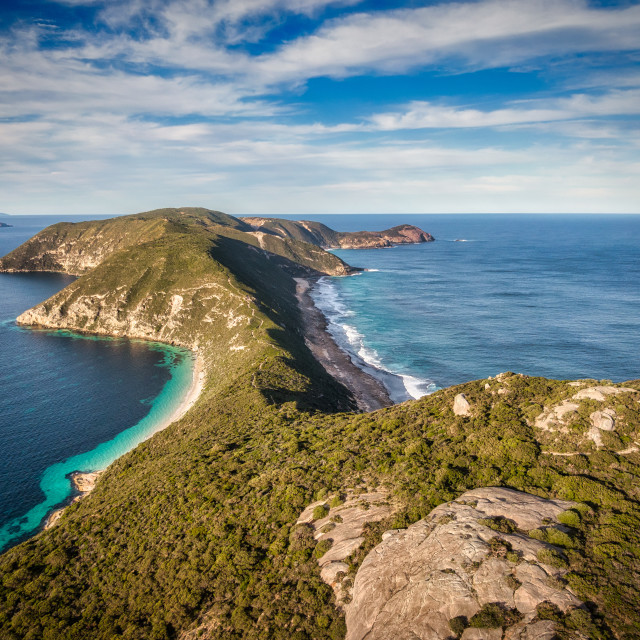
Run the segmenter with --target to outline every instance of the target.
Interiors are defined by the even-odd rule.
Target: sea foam
[[[310,295],[327,320],[327,329],[339,347],[349,355],[353,363],[367,373],[380,380],[387,390],[392,401],[396,403],[419,398],[435,391],[437,387],[433,381],[421,378],[405,373],[393,370],[383,362],[377,350],[367,344],[366,338],[348,319],[355,317],[355,312],[347,307],[330,277],[322,277],[310,291]]]

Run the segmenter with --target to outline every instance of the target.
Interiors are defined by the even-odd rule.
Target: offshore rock
[[[461,636],[464,640],[502,638],[513,639],[547,637],[553,632],[553,622],[537,620],[537,606],[548,601],[563,611],[580,606],[582,602],[560,581],[565,571],[544,563],[552,553],[563,554],[558,548],[530,537],[526,532],[542,526],[566,530],[557,520],[559,514],[573,506],[572,502],[545,499],[505,488],[481,488],[464,493],[458,500],[440,505],[429,516],[406,529],[386,538],[368,554],[356,575],[353,591],[353,600],[346,610],[347,640],[386,640],[391,628],[396,639],[431,640],[448,638],[453,635],[450,621],[459,617],[465,627],[486,604],[496,606],[510,613],[504,629],[466,628]]]

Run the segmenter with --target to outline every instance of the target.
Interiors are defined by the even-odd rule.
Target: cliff
[[[384,231],[337,232],[318,222],[306,221],[292,221],[280,219],[255,217],[245,217],[243,221],[252,226],[256,232],[286,238],[292,238],[313,244],[328,249],[384,248],[404,244],[412,244],[435,241],[434,237],[418,228],[412,225],[400,225]]]
[[[412,622],[392,617],[418,602],[429,603],[414,618],[439,621],[432,637],[497,638],[508,631],[514,639],[552,632],[567,638],[640,638],[640,383],[570,382],[508,374],[439,391],[427,397],[369,413],[356,413],[354,399],[313,357],[303,335],[294,278],[302,274],[349,273],[351,267],[309,242],[258,232],[247,223],[209,210],[170,209],[81,226],[54,226],[2,260],[3,269],[65,268],[82,275],[67,288],[21,316],[20,322],[103,334],[145,337],[183,345],[198,351],[207,369],[203,392],[188,414],[110,465],[87,497],[67,508],[54,526],[0,556],[0,634],[2,638],[252,639],[256,638],[333,640],[366,628],[381,611],[393,636]],[[429,553],[433,543],[453,551],[438,558]]]

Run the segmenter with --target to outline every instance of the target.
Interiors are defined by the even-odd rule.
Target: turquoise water
[[[443,387],[508,371],[562,379],[593,378],[620,381],[640,378],[640,215],[395,215],[314,216],[314,218],[339,230],[382,229],[404,222],[417,225],[436,236],[433,243],[384,249],[334,251],[350,264],[372,270],[356,276],[324,279],[312,294],[330,321],[330,331],[356,362],[381,376],[397,402]],[[395,373],[395,378],[381,375],[384,371]]]
[[[37,531],[48,512],[69,500],[72,487],[67,476],[74,471],[93,471],[102,469],[151,435],[166,421],[189,390],[193,377],[193,358],[189,352],[157,343],[81,336],[67,332],[34,330],[18,327],[13,320],[19,313],[50,296],[71,282],[73,278],[57,274],[0,274],[0,442],[4,451],[0,461],[0,548],[15,544]],[[22,226],[19,219],[8,219],[15,228],[0,230],[0,250],[3,254],[50,222],[50,218],[30,218]]]

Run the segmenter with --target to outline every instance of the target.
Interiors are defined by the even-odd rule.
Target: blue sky
[[[399,212],[640,212],[640,3],[627,1],[547,0],[479,0],[455,2],[311,0],[4,0],[0,20],[0,210],[12,213],[127,213],[167,206],[201,205],[237,214]]]

